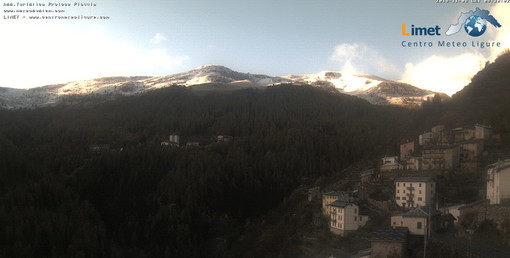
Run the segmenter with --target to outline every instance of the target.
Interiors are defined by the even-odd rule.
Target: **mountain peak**
[[[210,71],[232,71],[231,69],[225,66],[221,65],[209,64],[205,64],[207,65],[202,65],[196,68],[195,70]]]
[[[62,95],[106,94],[131,95],[146,92],[150,90],[177,85],[189,86],[202,85],[201,88],[207,87],[211,84],[219,84],[226,85],[235,89],[249,87],[259,87],[275,85],[283,83],[291,83],[299,85],[310,85],[315,87],[326,88],[350,95],[354,95],[365,99],[374,104],[400,104],[405,103],[400,99],[406,99],[406,103],[412,102],[417,104],[433,92],[421,91],[414,87],[383,79],[374,75],[360,74],[347,74],[336,71],[323,71],[315,74],[291,75],[282,77],[240,72],[235,71],[222,65],[206,64],[192,70],[171,75],[150,77],[108,77],[51,85],[25,90],[18,91],[0,90],[0,107],[9,108],[46,105],[57,102]]]

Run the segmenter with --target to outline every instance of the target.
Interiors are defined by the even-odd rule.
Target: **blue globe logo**
[[[486,20],[478,16],[470,16],[466,21],[464,24],[464,28],[467,33],[471,36],[476,37],[481,36],[485,32],[487,27],[486,22]]]

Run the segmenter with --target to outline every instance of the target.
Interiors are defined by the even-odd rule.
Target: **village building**
[[[425,170],[453,169],[459,167],[460,161],[460,150],[459,146],[455,145],[448,146],[433,146],[425,147],[422,152],[422,169]]]
[[[161,142],[161,145],[164,146],[174,146],[178,147],[180,144],[180,136],[178,135],[173,134],[169,136],[169,139],[170,140]]]
[[[403,214],[391,216],[391,226],[398,227],[407,227],[410,235],[423,236],[430,238],[431,234],[436,228],[437,224],[436,222],[440,220],[441,214],[438,210],[430,207],[418,207]]]
[[[180,136],[178,135],[173,134],[169,136],[169,141],[170,145],[174,145],[179,146],[180,142]]]
[[[403,167],[398,161],[398,156],[393,156],[389,157],[383,157],[382,160],[382,164],[380,168],[380,171],[385,171],[402,170],[403,168]]]
[[[447,131],[445,130],[445,126],[443,125],[437,125],[431,129],[432,135],[431,143],[435,145],[443,145],[448,144],[449,139]]]
[[[415,141],[409,141],[411,142],[404,143],[400,145],[400,161],[408,161],[410,157],[411,157],[415,150]]]
[[[486,194],[490,204],[501,204],[510,202],[510,159],[497,162],[488,166],[487,175],[487,189]]]
[[[420,146],[425,146],[429,144],[432,141],[433,137],[433,133],[431,132],[426,132],[420,135],[419,136],[419,141],[418,141]]]
[[[374,169],[369,169],[361,172],[360,175],[361,183],[364,184],[370,183],[375,181],[377,176]]]
[[[218,135],[217,138],[217,142],[224,142],[226,143],[231,141],[232,139],[233,141],[233,137],[231,136]]]
[[[368,216],[360,215],[359,206],[351,202],[347,201],[342,201],[338,200],[329,204],[330,210],[330,231],[335,234],[339,235],[344,236],[350,232],[355,231],[359,228],[365,225],[368,219]]]
[[[322,196],[322,207],[323,215],[329,218],[331,213],[331,207],[328,205],[338,200],[341,201],[350,202],[351,200],[351,194],[350,192],[342,191],[329,191],[331,192],[324,193]]]
[[[436,183],[429,177],[400,177],[395,180],[395,201],[397,205],[404,208],[408,208],[428,206],[432,205],[435,198],[436,188]]]
[[[453,142],[460,142],[475,139],[475,127],[459,127],[461,128],[456,128],[451,130],[451,135]]]
[[[492,134],[492,130],[491,127],[483,125],[477,124],[475,126],[475,138],[481,140],[485,140],[490,139]]]
[[[381,227],[376,229],[372,232],[370,240],[371,244],[371,258],[403,257],[402,258],[408,257],[407,252],[407,245],[408,235],[409,231],[407,227],[400,227]]]
[[[406,169],[416,171],[422,170],[422,165],[423,161],[422,157],[410,156],[406,164]]]

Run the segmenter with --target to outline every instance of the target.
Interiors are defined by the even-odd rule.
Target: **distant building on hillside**
[[[420,135],[419,136],[419,145],[422,146],[428,145],[432,140],[433,138],[433,133],[431,132],[426,132]]]
[[[411,157],[415,150],[415,141],[409,141],[411,142],[404,143],[400,145],[400,161],[408,161],[410,157]]]
[[[324,215],[328,218],[330,217],[331,209],[332,208],[328,205],[338,200],[341,201],[350,202],[351,200],[351,193],[346,191],[331,191],[326,193],[322,194],[322,210]]]
[[[497,204],[510,203],[510,159],[497,162],[488,166],[487,175],[487,198],[490,204]]]
[[[425,147],[422,152],[422,169],[425,170],[453,169],[458,167],[460,163],[460,151],[459,146],[455,145],[448,146],[433,146]]]
[[[453,142],[461,142],[463,141],[475,139],[475,127],[459,127],[461,128],[456,128],[451,130],[452,138]]]
[[[217,138],[217,142],[229,142],[234,139],[232,138],[234,137],[230,136],[218,135]]]
[[[364,184],[373,182],[376,178],[377,176],[374,169],[373,168],[361,172],[360,175],[361,183]]]
[[[406,165],[406,169],[416,171],[422,170],[422,167],[423,161],[422,157],[411,156],[408,160]]]
[[[428,206],[432,205],[435,197],[436,189],[436,183],[429,177],[400,177],[395,180],[395,201],[397,205],[404,208],[408,208]]]
[[[169,145],[174,146],[179,146],[180,144],[180,136],[178,135],[173,134],[169,136]]]
[[[476,124],[475,127],[475,138],[481,140],[483,140],[490,139],[492,134],[492,130],[490,126],[480,125],[481,124]]]
[[[460,159],[463,160],[469,160],[474,159],[480,157],[484,150],[484,141],[482,140],[470,140],[459,143],[460,149]]]
[[[359,214],[359,206],[351,202],[341,201],[337,200],[329,204],[330,210],[330,229],[332,233],[343,236],[352,231],[358,230],[358,228],[364,226],[368,220],[368,216],[364,216]]]
[[[402,170],[403,168],[403,167],[398,161],[398,156],[392,156],[388,157],[383,157],[382,160],[382,164],[380,168],[380,171],[385,171]]]

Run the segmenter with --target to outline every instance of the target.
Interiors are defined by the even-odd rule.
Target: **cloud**
[[[499,4],[494,6],[494,7],[490,9],[490,14],[494,16],[503,27],[497,28],[493,27],[490,23],[486,24],[491,28],[487,30],[493,35],[494,41],[501,42],[501,48],[495,48],[491,49],[491,60],[493,60],[504,50],[510,48],[510,16],[508,15],[510,12],[510,5],[506,4]]]
[[[108,76],[161,75],[176,72],[178,67],[191,58],[184,55],[172,55],[166,48],[146,48],[136,47],[128,41],[111,37],[108,33],[96,30],[85,31],[53,24],[35,23],[31,24],[14,23],[0,27],[0,34],[4,36],[1,43],[0,54],[2,61],[0,67],[2,74],[0,78],[0,86],[8,87],[23,88]]]
[[[406,64],[404,75],[401,81],[412,84],[413,85],[422,88],[445,93],[451,95],[460,90],[465,86],[470,83],[472,77],[482,68],[486,61],[486,58],[480,54],[465,53],[465,54],[452,57],[447,57],[435,55],[429,57],[417,64],[409,63]]]
[[[374,73],[383,76],[389,75],[389,77],[398,73],[398,69],[389,61],[383,57],[375,50],[362,43],[345,43],[336,46],[333,53],[330,57],[330,61],[340,64],[342,72],[351,74],[360,73]]]
[[[165,41],[167,41],[167,38],[161,33],[156,33],[154,37],[152,38],[151,38],[150,42],[153,44],[159,44]]]
[[[510,30],[506,29],[510,26],[510,16],[507,15],[510,13],[510,5],[499,4],[490,9],[490,14],[494,16],[502,26],[501,28],[496,28],[489,23],[486,25],[489,27],[486,33],[484,42],[501,42],[501,48],[491,48],[488,58],[479,52],[473,53],[467,53],[451,57],[435,55],[429,57],[416,64],[407,62],[403,76],[401,81],[426,89],[442,92],[452,95],[470,83],[472,78],[478,71],[482,69],[487,61],[492,61],[504,50],[510,47]]]

